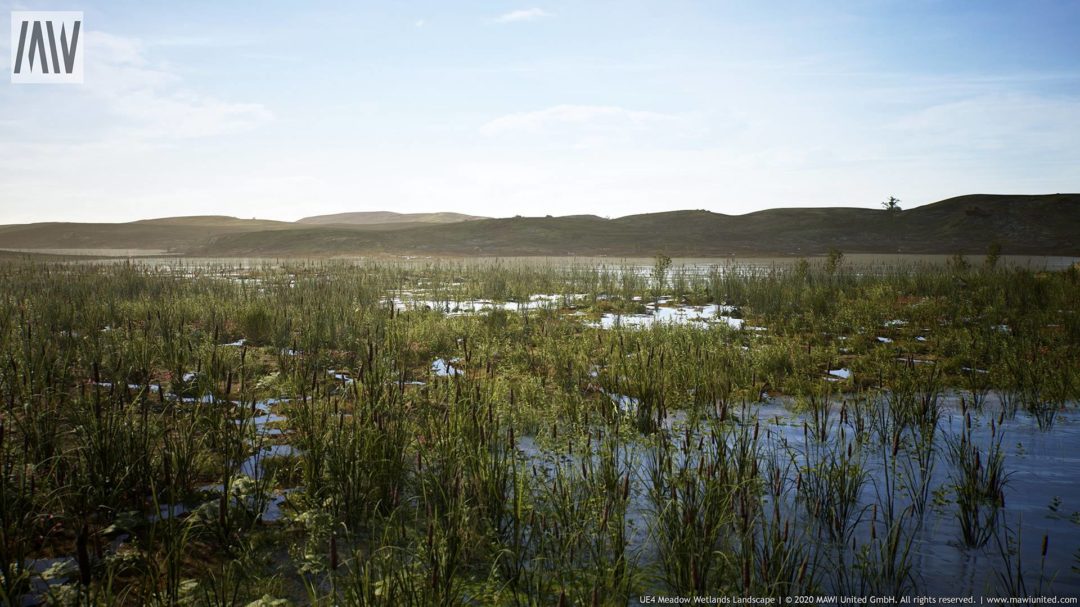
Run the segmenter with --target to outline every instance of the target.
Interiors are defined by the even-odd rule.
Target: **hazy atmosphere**
[[[0,86],[0,224],[46,221],[127,221],[149,217],[213,214],[288,220],[319,214],[366,210],[453,211],[483,216],[594,214],[606,217],[686,208],[738,213],[779,206],[875,206],[892,194],[909,207],[970,193],[1030,194],[1080,191],[1080,4],[1073,2],[928,2],[732,3],[708,2],[439,2],[324,4],[191,2],[163,5],[138,2],[1,2],[0,16],[16,9],[85,11],[86,83],[67,86]],[[0,35],[0,54],[7,62],[10,40]]]

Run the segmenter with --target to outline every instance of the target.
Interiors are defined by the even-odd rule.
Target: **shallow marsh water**
[[[999,402],[991,395],[980,412],[973,412],[972,440],[984,449],[991,443],[993,432],[1003,435],[1007,481],[1004,491],[1005,504],[993,539],[981,548],[968,548],[963,545],[955,504],[951,502],[952,469],[946,454],[946,437],[956,437],[965,421],[958,395],[943,397],[931,485],[933,502],[923,519],[903,525],[911,543],[910,559],[912,570],[909,593],[933,596],[995,596],[1007,594],[999,577],[1007,573],[1002,554],[1007,552],[1013,569],[1020,563],[1030,591],[1045,595],[1080,596],[1080,451],[1080,418],[1074,414],[1059,415],[1052,431],[1040,430],[1036,421],[1022,411],[993,430],[990,421],[998,422]],[[806,468],[808,441],[807,425],[814,423],[807,414],[793,412],[790,400],[772,399],[749,407],[741,413],[743,425],[762,424],[764,453],[778,454],[796,463],[796,470]],[[870,438],[861,447],[869,480],[861,488],[858,508],[862,520],[854,525],[853,541],[863,546],[871,541],[873,525],[882,533],[882,515],[871,521],[871,506],[878,502],[888,460]],[[658,557],[655,539],[648,531],[648,518],[652,508],[644,490],[633,491],[630,506],[629,550],[643,566],[654,566]],[[851,594],[852,589],[838,586],[827,571],[853,565],[851,543],[840,544],[811,530],[803,539],[813,550],[824,574],[822,582],[824,593]],[[517,447],[528,462],[551,476],[559,462],[568,461],[565,452],[542,450],[531,437],[521,437]],[[642,486],[648,486],[646,443],[628,445],[626,449],[637,454],[635,474]],[[668,416],[663,430],[676,439],[685,431],[687,415],[680,411]],[[815,526],[794,500],[785,504],[788,513],[801,519],[807,530]],[[632,414],[637,403],[628,397],[612,395],[622,414]],[[907,508],[912,502],[900,491],[895,501],[898,511]],[[830,432],[835,441],[840,422],[832,423]],[[1044,536],[1047,540],[1045,559],[1041,553]],[[695,441],[708,434],[694,434],[689,439]],[[901,449],[899,458],[914,457]],[[786,481],[794,486],[797,479],[789,477]]]
[[[953,471],[946,455],[946,437],[955,437],[966,421],[959,394],[939,397],[942,413],[937,429],[931,485],[933,503],[920,520],[903,526],[910,541],[910,592],[935,596],[991,596],[1002,594],[1002,576],[1019,562],[1031,590],[1064,596],[1080,596],[1080,454],[1080,423],[1073,413],[1058,414],[1051,430],[1041,430],[1035,420],[1023,411],[1003,420],[999,416],[1001,405],[994,394],[988,394],[980,410],[971,412],[973,442],[986,449],[995,435],[1002,434],[1008,480],[1004,490],[1005,505],[993,539],[981,548],[964,547],[951,489]],[[762,424],[764,454],[790,458],[798,470],[809,466],[807,426],[814,423],[809,414],[796,412],[790,399],[771,398],[741,410],[742,425]],[[607,314],[585,325],[606,330],[682,324],[705,329],[718,323],[734,330],[767,331],[764,327],[746,326],[742,319],[725,315],[739,312],[735,307],[722,305],[688,306],[665,300],[646,304],[645,314]],[[656,567],[656,541],[650,529],[651,506],[647,498],[646,441],[626,447],[636,455],[635,484],[627,510],[628,551],[642,568]],[[558,309],[574,299],[552,295],[537,295],[522,303],[481,300],[441,301],[414,299],[393,299],[397,310],[430,310],[451,316],[485,314],[495,311],[523,312],[545,308]],[[867,515],[880,496],[882,478],[889,460],[870,438],[861,437],[867,441],[860,449],[869,479],[862,486],[858,503],[859,519],[853,526],[852,540],[856,545],[870,542],[880,521]],[[581,456],[542,449],[531,436],[518,438],[517,450],[526,463],[550,479],[558,466],[579,461]],[[818,566],[852,566],[853,548],[812,531],[803,538],[813,549]],[[301,455],[292,445],[266,443],[240,465],[239,474],[258,480],[264,476],[264,459]],[[255,404],[256,415],[248,419],[258,437],[282,437],[285,431],[267,426],[288,420],[270,409],[288,400],[272,399]],[[271,492],[262,517],[267,523],[283,520],[287,495],[304,488],[293,487]],[[451,379],[463,374],[460,359],[436,358],[429,369],[435,378]],[[685,430],[687,412],[677,410],[666,417],[660,430],[676,438]],[[633,417],[640,403],[638,398],[612,393],[608,395],[619,415]],[[852,590],[823,572],[822,591],[846,594]],[[824,381],[847,382],[854,376],[849,368],[828,369]],[[794,499],[784,507],[810,530],[814,524]],[[162,516],[187,514],[188,505],[162,505]],[[830,432],[834,440],[840,428],[839,405],[833,407]],[[328,374],[345,385],[354,381],[347,373],[329,369]],[[902,491],[895,497],[899,511],[912,504]],[[907,322],[895,320],[884,323],[884,327],[903,327]],[[894,343],[891,338],[876,336],[872,340],[884,345]],[[1045,558],[1041,551],[1044,536],[1047,540]],[[899,457],[915,457],[902,451]],[[972,373],[986,370],[965,368]],[[421,387],[424,382],[406,382]],[[848,427],[849,440],[855,432]]]

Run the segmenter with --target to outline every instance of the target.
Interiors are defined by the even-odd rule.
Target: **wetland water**
[[[925,514],[907,521],[904,532],[910,545],[906,559],[911,571],[907,592],[933,596],[992,596],[1000,593],[1003,553],[1032,574],[1028,583],[1061,596],[1080,596],[1080,576],[1077,571],[1080,546],[1080,459],[1074,449],[1080,442],[1080,430],[1073,415],[1059,417],[1052,432],[1042,431],[1036,421],[1022,412],[1000,424],[1000,402],[990,397],[982,412],[971,412],[973,441],[984,449],[1001,435],[1007,479],[1004,489],[1004,503],[995,536],[979,549],[964,545],[956,507],[949,492],[955,473],[944,450],[933,453],[932,472],[925,481],[931,489]],[[839,575],[840,569],[857,567],[856,549],[850,544],[872,544],[874,525],[883,534],[883,514],[870,515],[883,492],[888,492],[889,466],[902,476],[918,466],[917,455],[901,450],[897,456],[869,442],[860,445],[858,454],[867,475],[859,489],[847,543],[810,532],[804,538],[824,572],[822,582],[825,593],[857,595],[870,591]],[[807,454],[822,447],[805,429],[813,422],[807,414],[796,412],[782,399],[771,399],[740,411],[745,424],[760,423],[764,458],[779,457],[793,464],[783,482],[795,486],[797,476],[818,463]],[[645,491],[633,494],[629,510],[637,514],[630,548],[647,564],[658,559],[656,541],[646,530],[651,506]],[[942,416],[936,433],[942,446],[959,434],[969,415],[961,410],[961,396],[941,397]],[[518,448],[530,463],[538,463],[549,479],[559,462],[565,461],[565,453],[540,449],[532,438],[523,436]],[[641,443],[627,446],[636,454],[632,466],[644,485],[648,485],[649,448]],[[798,524],[813,530],[815,523],[796,499],[784,504]],[[688,426],[684,413],[669,417],[664,430],[678,441]],[[857,437],[851,425],[834,420],[828,432],[837,437],[843,424],[849,439]],[[905,491],[900,491],[895,506],[898,512],[911,507],[914,499]],[[626,413],[628,397],[613,398]],[[692,442],[702,439],[699,429],[688,439]],[[916,481],[900,478],[900,485]],[[833,416],[839,416],[839,407],[834,407]],[[1048,539],[1043,556],[1043,538]]]

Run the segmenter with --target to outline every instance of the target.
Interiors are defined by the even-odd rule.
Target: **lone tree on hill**
[[[887,201],[881,203],[885,210],[892,212],[897,212],[901,210],[900,204],[901,200],[893,196],[890,196]]]

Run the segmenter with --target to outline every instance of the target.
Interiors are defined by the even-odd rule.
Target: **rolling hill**
[[[199,256],[262,256],[266,257],[364,255],[547,256],[648,256],[658,252],[685,257],[772,255],[788,256],[821,255],[833,247],[848,253],[971,254],[984,253],[991,242],[1000,242],[1006,254],[1041,255],[1080,255],[1080,194],[1024,195],[979,195],[953,198],[899,212],[859,208],[780,208],[736,216],[693,210],[625,216],[613,220],[587,215],[556,217],[524,217],[446,221],[422,218],[415,214],[377,213],[346,214],[363,223],[348,223],[335,216],[314,217],[294,223],[217,217],[170,218],[119,224],[48,223],[0,227],[0,248],[53,249],[65,248],[167,249],[176,254]],[[471,217],[448,213],[439,216]]]
[[[339,224],[356,225],[402,224],[442,224],[478,220],[488,218],[449,212],[431,213],[410,213],[406,214],[384,211],[372,211],[370,212],[355,212],[307,217],[297,220],[297,224],[319,225]]]
[[[983,253],[991,242],[1000,242],[1008,254],[1080,255],[1080,194],[1027,196],[972,195],[954,198],[900,212],[855,208],[796,208],[767,210],[743,215],[726,215],[703,211],[680,211],[628,216],[610,220],[592,216],[537,218],[506,218],[413,227],[393,232],[356,232],[341,228],[237,235],[218,238],[193,252],[200,254],[261,256],[379,254],[401,254],[510,256],[514,255],[647,256],[659,251],[674,256],[787,255],[822,255],[833,247],[849,253]]]
[[[180,250],[222,235],[287,229],[295,224],[260,220],[244,220],[228,217],[185,217],[147,220],[125,223],[42,223],[0,226],[0,248],[41,249],[131,249]]]
[[[220,238],[245,234],[260,234],[274,242],[275,233],[317,227],[299,223],[252,219],[241,219],[225,216],[192,216],[141,220],[127,223],[73,223],[55,222],[0,226],[0,249],[44,249],[48,250],[135,249],[151,251],[165,251],[182,254]],[[428,225],[423,223],[376,223],[372,224],[341,224],[352,232],[365,231],[399,230]]]

